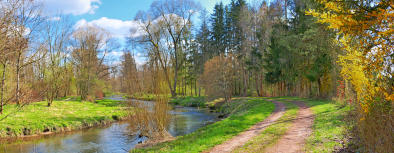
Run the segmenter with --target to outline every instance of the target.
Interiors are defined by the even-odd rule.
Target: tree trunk
[[[258,74],[255,74],[255,86],[258,97],[261,97],[260,88],[259,90],[260,82]]]
[[[190,80],[190,96],[193,96],[193,82],[194,81]]]
[[[197,80],[194,80],[194,86],[195,92],[195,96],[197,96]]]
[[[17,106],[18,105],[20,105],[20,88],[19,90],[20,86],[20,58],[17,59],[16,71],[17,79],[16,88],[15,90],[16,94],[15,98]]]
[[[3,112],[4,98],[4,92],[5,80],[6,64],[4,64],[3,67],[2,79],[1,83],[2,81],[1,86],[1,91],[0,96],[1,100],[0,107],[0,114],[4,113]]]
[[[243,92],[242,96],[245,97],[247,96],[247,87],[248,89],[247,81],[247,77],[246,70],[243,70]]]
[[[317,96],[320,97],[321,95],[321,81],[320,76],[317,80],[318,86],[318,91]]]
[[[51,100],[47,103],[47,107],[50,107],[52,103],[52,100]]]

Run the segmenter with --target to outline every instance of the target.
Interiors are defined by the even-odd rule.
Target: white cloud
[[[113,56],[118,57],[123,56],[124,52],[123,54],[123,51],[112,51],[111,53],[110,51],[110,56]]]
[[[61,17],[57,16],[53,17],[52,17],[47,20],[53,21],[57,21],[61,20]]]
[[[89,22],[84,19],[79,20],[75,25],[75,28],[77,28],[85,26],[96,26],[104,29],[111,33],[112,36],[117,38],[121,38],[122,39],[131,35],[133,37],[138,37],[142,35],[144,33],[140,30],[137,29],[139,29],[139,25],[140,23],[138,21],[128,20],[125,21],[117,19],[112,19],[104,17],[101,18],[96,20],[93,20]],[[129,34],[132,33],[129,31],[133,31],[133,34]]]
[[[48,15],[55,15],[60,13],[64,14],[68,14],[79,15],[88,13],[90,14],[94,14],[95,10],[98,8],[102,1],[98,0],[39,0],[43,3],[45,10],[44,8],[44,13]]]

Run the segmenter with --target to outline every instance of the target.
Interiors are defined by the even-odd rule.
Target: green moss
[[[199,130],[187,135],[178,137],[176,140],[169,142],[159,144],[150,148],[138,149],[130,151],[133,152],[200,152],[211,148],[216,145],[220,144],[252,126],[253,125],[263,120],[270,115],[274,108],[274,104],[270,102],[265,101],[260,98],[246,98],[242,99],[239,99],[221,107],[223,110],[227,109],[231,109],[238,108],[232,114],[231,116],[223,120],[199,129]]]

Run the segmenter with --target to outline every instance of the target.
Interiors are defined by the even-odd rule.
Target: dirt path
[[[294,104],[298,105],[300,109],[299,110],[297,116],[289,130],[283,135],[275,145],[269,147],[264,151],[267,153],[293,153],[306,152],[302,150],[304,146],[306,138],[309,137],[312,131],[312,127],[314,118],[314,116],[312,112],[303,102],[297,101],[293,101]]]
[[[211,153],[223,153],[230,152],[236,148],[241,146],[245,144],[249,140],[258,135],[267,127],[273,123],[277,120],[283,115],[285,110],[285,106],[284,104],[279,102],[273,101],[275,105],[275,109],[273,113],[267,118],[264,121],[260,122],[253,126],[249,129],[248,130],[241,133],[229,140],[221,144],[216,146],[209,151]]]

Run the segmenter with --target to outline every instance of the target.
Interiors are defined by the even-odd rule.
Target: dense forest
[[[363,146],[366,152],[386,152],[392,149],[393,133],[394,82],[393,77],[393,18],[393,1],[388,0],[338,1],[314,0],[276,0],[248,3],[244,0],[233,0],[227,5],[220,2],[214,6],[213,13],[209,13],[196,2],[192,0],[158,0],[151,4],[150,10],[140,10],[133,19],[139,22],[139,31],[131,31],[125,46],[120,47],[110,33],[100,27],[90,26],[75,28],[66,18],[55,21],[39,14],[42,8],[39,2],[28,0],[1,0],[0,8],[0,114],[4,111],[7,105],[16,105],[21,108],[35,102],[46,101],[49,108],[56,99],[69,96],[79,96],[80,100],[93,102],[115,92],[123,93],[131,97],[150,95],[165,95],[171,98],[189,96],[198,97],[205,96],[209,99],[224,98],[224,102],[229,102],[235,97],[273,97],[286,96],[325,99],[329,99],[343,106],[350,106],[354,109],[348,114],[352,119],[348,121],[357,142]],[[119,64],[112,64],[109,53],[121,49],[124,53]],[[143,65],[136,64],[135,52],[144,53],[146,61]],[[10,114],[4,114],[0,119],[4,119]],[[135,33],[143,33],[137,37]]]

